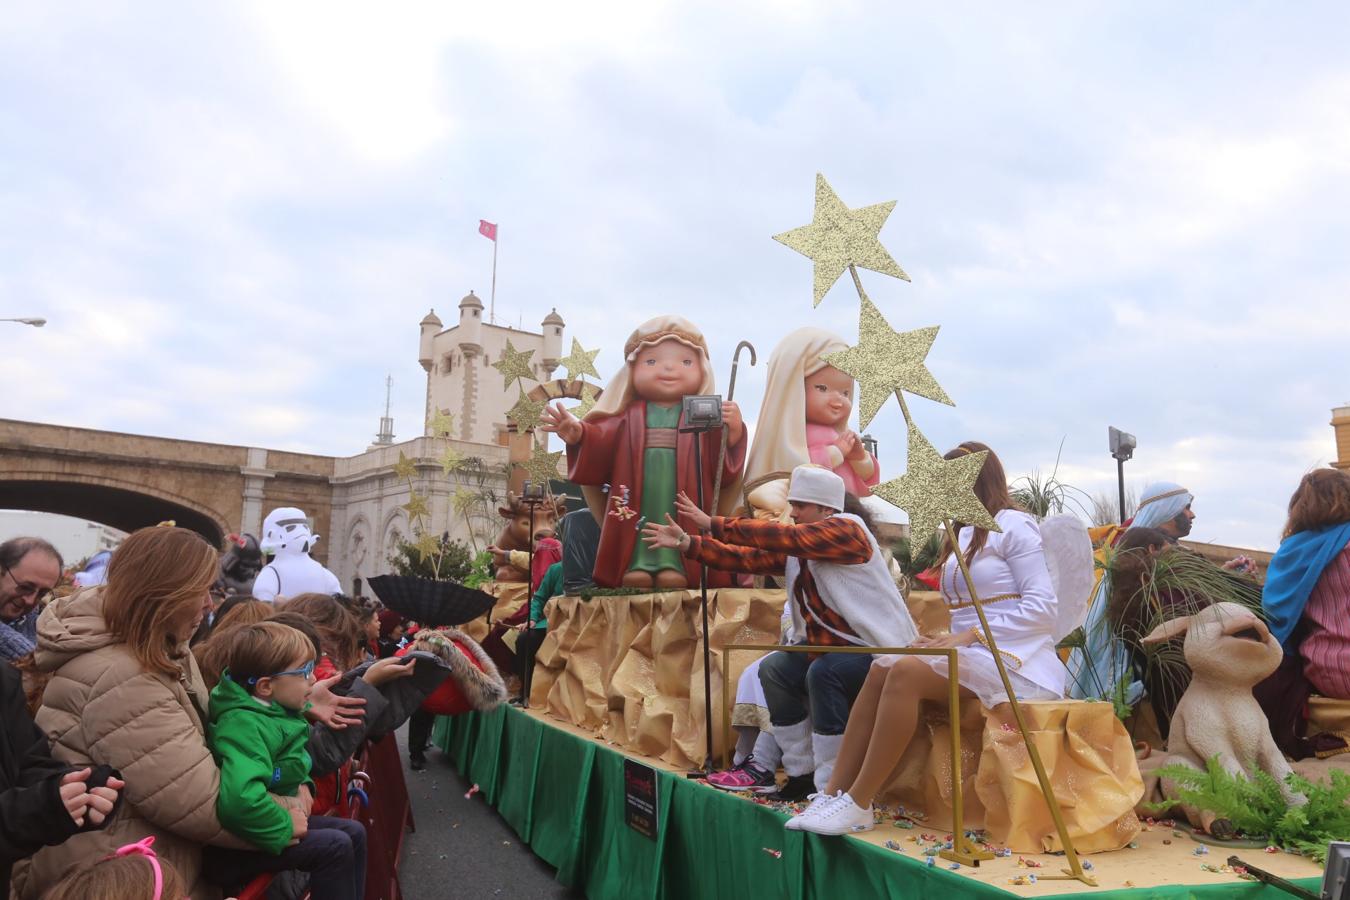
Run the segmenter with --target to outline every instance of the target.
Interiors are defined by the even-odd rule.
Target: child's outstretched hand
[[[368,668],[362,676],[365,681],[374,687],[378,687],[390,681],[414,674],[416,658],[409,656],[402,657],[390,657],[377,661]]]
[[[332,693],[331,688],[342,677],[339,675],[318,681],[313,685],[309,698],[311,706],[306,713],[311,719],[333,730],[342,730],[352,725],[360,724],[364,717],[365,698],[345,696]]]

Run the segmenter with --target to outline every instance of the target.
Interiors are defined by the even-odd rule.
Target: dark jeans
[[[536,654],[547,634],[547,628],[528,628],[519,635],[516,647],[517,652],[518,668],[522,683],[522,700],[528,702],[530,694]]]
[[[296,844],[275,855],[263,852],[207,847],[204,856],[204,873],[211,882],[229,887],[242,886],[261,873],[295,870],[310,873],[310,894],[313,900],[360,900],[364,896],[366,867],[366,834],[364,826],[350,819],[311,815],[308,820],[308,833]]]
[[[408,720],[408,744],[410,758],[415,759],[424,758],[425,750],[429,743],[435,720],[434,715],[419,708]]]
[[[777,651],[768,655],[760,665],[759,676],[767,701],[771,723],[776,726],[791,726],[809,718],[813,732],[824,735],[839,735],[844,732],[851,707],[865,680],[872,661],[871,654],[851,653],[825,653],[811,659],[808,654]]]

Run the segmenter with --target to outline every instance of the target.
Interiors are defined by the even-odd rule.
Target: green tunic
[[[675,517],[675,498],[677,490],[676,449],[646,447],[644,451],[642,496],[640,502],[640,515],[645,522],[665,524],[667,514]],[[650,549],[640,536],[628,570],[655,573],[666,569],[685,570],[681,552],[673,548]],[[667,406],[648,403],[646,409],[646,428],[677,428],[681,414],[682,404]]]

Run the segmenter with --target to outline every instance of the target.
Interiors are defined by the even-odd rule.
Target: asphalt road
[[[397,733],[417,830],[406,837],[400,875],[404,900],[442,900],[446,898],[505,898],[524,900],[581,896],[556,883],[554,869],[536,857],[511,828],[478,794],[467,800],[463,795],[471,788],[438,749],[427,750],[428,768],[418,773],[408,768],[405,727]]]

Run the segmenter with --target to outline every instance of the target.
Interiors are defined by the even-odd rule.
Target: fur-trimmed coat
[[[490,712],[505,702],[507,695],[505,684],[495,664],[478,644],[461,631],[451,628],[420,631],[411,645],[398,653],[399,656],[413,651],[422,651],[432,654],[450,671],[450,675],[422,703],[422,710],[437,715],[454,715],[469,711]]]

